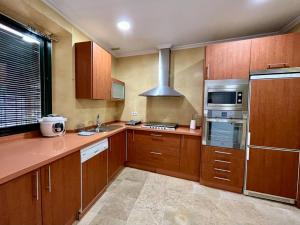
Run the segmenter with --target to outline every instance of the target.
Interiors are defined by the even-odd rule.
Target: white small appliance
[[[59,136],[64,135],[66,131],[65,126],[65,122],[68,119],[61,116],[53,115],[49,115],[45,117],[44,117],[39,120],[40,125],[40,129],[43,136],[50,137]]]

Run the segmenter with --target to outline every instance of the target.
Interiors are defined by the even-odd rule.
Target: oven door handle
[[[239,119],[230,119],[214,118],[206,118],[205,121],[210,122],[221,122],[234,123],[238,123],[243,124],[247,122],[247,120]]]

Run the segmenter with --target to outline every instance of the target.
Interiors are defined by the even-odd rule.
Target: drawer
[[[169,155],[155,151],[148,150],[145,150],[141,151],[137,151],[136,158],[136,162],[140,164],[145,165],[156,168],[170,170],[178,170],[179,166],[179,157]]]
[[[158,152],[160,153],[178,157],[179,156],[180,144],[180,135],[170,134],[155,132],[139,131],[135,131],[134,136],[134,143],[137,152],[142,151],[151,151]]]
[[[218,188],[220,183],[223,186],[230,186],[242,189],[243,185],[245,156],[245,151],[241,150],[230,149],[208,146],[203,146],[201,153],[201,181],[209,182],[213,187],[215,183]]]

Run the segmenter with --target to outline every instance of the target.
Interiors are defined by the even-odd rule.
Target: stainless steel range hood
[[[158,86],[154,88],[144,92],[140,94],[140,96],[155,97],[178,97],[183,96],[183,95],[169,86],[170,82],[170,72],[169,74],[170,68],[170,48],[159,49],[159,63]]]

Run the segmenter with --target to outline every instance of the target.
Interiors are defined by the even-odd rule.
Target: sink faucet
[[[100,128],[102,124],[100,121],[100,117],[98,113],[96,120],[96,128]]]

